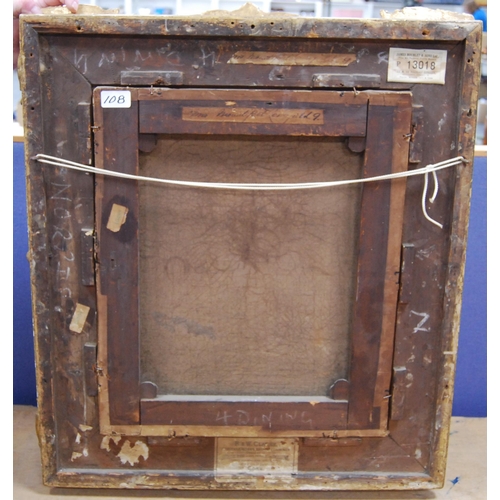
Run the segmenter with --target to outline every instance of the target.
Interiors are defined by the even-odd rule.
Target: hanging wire
[[[399,172],[372,177],[335,181],[300,183],[229,183],[185,181],[157,178],[123,173],[95,167],[43,154],[38,154],[31,159],[46,164],[106,176],[150,182],[182,186],[204,188],[242,190],[282,190],[315,189],[365,183],[402,178],[418,175],[424,175],[424,187],[422,197],[422,210],[425,218],[439,227],[444,227],[440,223],[431,218],[427,212],[426,203],[429,180],[429,173],[433,174],[434,191],[429,201],[434,203],[439,190],[437,171],[468,162],[461,156],[456,157],[409,171]]]

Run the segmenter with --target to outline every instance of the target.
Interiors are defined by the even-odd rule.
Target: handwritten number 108
[[[125,96],[123,95],[108,95],[104,100],[103,104],[124,104],[125,102]]]

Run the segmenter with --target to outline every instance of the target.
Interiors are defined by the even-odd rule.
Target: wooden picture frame
[[[100,349],[99,364],[103,369],[101,397],[106,402],[101,407],[101,430],[111,433],[131,432],[127,425],[141,425],[141,429],[153,425],[151,432],[165,434],[178,432],[177,426],[201,425],[201,435],[225,435],[230,413],[240,412],[241,434],[256,435],[264,425],[263,414],[270,429],[274,420],[267,415],[273,413],[280,420],[273,425],[295,435],[312,434],[317,436],[334,431],[348,433],[347,429],[386,431],[389,387],[392,360],[400,253],[405,181],[400,179],[363,190],[361,206],[360,248],[370,245],[370,252],[360,252],[357,265],[357,299],[353,307],[352,356],[349,379],[338,381],[339,385],[349,386],[349,398],[344,394],[340,400],[333,394],[311,394],[294,403],[290,396],[284,402],[281,393],[265,401],[249,393],[247,401],[217,395],[185,401],[169,397],[141,398],[139,351],[140,342],[138,286],[139,228],[137,182],[104,178],[97,180],[100,205],[96,212],[99,271],[98,291],[106,321],[98,345],[107,345],[107,349]],[[355,137],[367,137],[363,173],[364,177],[400,172],[407,167],[411,113],[411,101],[409,94],[306,93],[297,90],[286,96],[285,107],[280,107],[279,112],[298,110],[302,114],[318,111],[324,118],[324,125],[296,124],[257,124],[239,121],[239,101],[244,100],[244,111],[251,109],[255,115],[267,110],[270,103],[284,101],[282,91],[170,90],[129,90],[133,94],[130,109],[100,107],[102,89],[97,89],[94,110],[97,143],[96,156],[104,168],[138,175],[139,133],[185,133],[205,134],[208,126],[211,133],[227,134],[226,125],[234,134],[321,135],[337,135],[347,130]],[[203,118],[180,124],[174,119],[192,110],[208,109],[220,114],[231,101],[231,114],[215,128]],[[125,207],[130,224],[109,227],[118,207]],[[369,296],[383,295],[376,307],[368,310],[364,305]],[[397,155],[387,155],[386,150],[377,147],[381,142],[398,151]],[[382,117],[394,125],[383,129],[376,125]],[[300,422],[282,417],[297,412],[302,415]],[[259,420],[255,430],[241,423]],[[150,115],[163,118],[163,122],[159,123]]]
[[[45,483],[52,486],[205,489],[422,489],[439,487],[443,482],[454,373],[468,213],[480,55],[481,25],[465,18],[443,21],[305,19],[247,15],[243,11],[184,19],[176,17],[129,18],[114,15],[30,16],[21,17],[23,102],[25,113],[30,245],[39,405],[39,430]],[[278,257],[265,256],[267,276],[278,276],[260,283],[247,258],[260,248],[250,246],[248,234],[265,229],[270,217],[258,220],[243,195],[223,193],[213,198],[192,194],[208,187],[169,187],[157,194],[144,188],[145,180],[79,172],[39,161],[41,153],[119,173],[213,182],[307,182],[318,164],[317,175],[338,174],[336,165],[345,156],[358,166],[361,179],[400,173],[458,156],[464,161],[437,174],[440,192],[429,200],[422,175],[363,183],[352,197],[353,217],[341,234],[350,234],[349,261],[325,262],[321,272],[334,277],[340,268],[348,274],[344,323],[337,328],[323,289],[302,294],[292,278],[286,292],[292,302],[276,315],[294,313],[286,324],[271,319],[284,289],[268,283],[285,282],[291,267],[279,275]],[[227,336],[240,325],[246,337],[289,339],[289,352],[276,340],[265,356],[282,355],[279,381],[254,392],[262,377],[245,385],[248,376],[224,374],[227,357],[205,363],[196,377],[175,362],[189,333],[188,366],[195,366],[207,344],[254,353],[259,364],[258,342],[232,345]],[[203,293],[194,298],[190,242],[214,221],[198,208],[211,205],[225,231],[195,242],[204,252],[221,254],[220,261],[234,262],[233,249],[220,237],[239,229],[247,245],[237,247],[240,280],[251,276],[261,301],[244,317],[234,304],[241,302],[234,276],[223,279],[224,294],[202,273]],[[309,252],[320,252],[304,230],[321,213],[331,214],[315,229],[325,235],[321,256],[328,255],[339,237],[328,233],[335,204],[309,190],[315,209],[295,203],[297,198],[251,195],[255,206],[286,207],[286,214],[303,218],[293,237],[298,243],[293,269],[307,269],[307,280],[318,275],[318,268],[305,263]],[[243,163],[231,170],[221,151],[243,147],[243,158],[262,148],[257,164],[280,142],[301,169],[279,167],[284,162],[274,157],[267,173]],[[330,374],[325,341],[336,328],[348,337],[341,371]],[[394,77],[387,66],[432,54],[440,70]],[[311,296],[321,296],[322,324],[314,328],[294,328],[311,308]],[[155,377],[164,367],[149,368],[145,351],[167,352],[170,365],[161,384]],[[299,379],[316,375],[315,359],[324,378],[320,385],[295,389]],[[169,296],[182,287],[180,298],[193,296],[190,307],[175,308]],[[302,346],[299,333],[322,330],[317,352],[309,335]],[[165,336],[142,343],[154,323]],[[273,223],[284,235],[295,229],[276,216]],[[294,364],[302,366],[302,375],[285,385]],[[166,261],[182,262],[171,278]],[[313,362],[296,360],[310,348]],[[174,166],[187,154],[195,163]],[[356,178],[356,169],[347,166],[343,175]],[[168,354],[175,336],[178,347]],[[302,143],[305,153],[295,160]],[[270,316],[268,328],[261,310]],[[314,358],[325,347],[327,355]]]

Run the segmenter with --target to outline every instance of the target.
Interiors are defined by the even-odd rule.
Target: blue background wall
[[[460,333],[453,413],[454,416],[486,417],[487,411],[487,291],[487,163],[486,157],[475,157],[474,168],[468,242],[465,273]]]
[[[466,264],[458,358],[453,411],[454,416],[486,417],[487,404],[486,399],[486,189],[487,173],[485,157],[476,157],[475,164],[472,192],[469,238]],[[14,404],[36,405],[34,355],[30,293],[29,265],[26,256],[28,249],[24,169],[24,143],[14,143],[13,181],[14,219],[13,257],[14,273],[13,279],[14,303],[13,319],[14,331]]]
[[[14,399],[14,404],[36,405],[35,375],[32,318],[31,307],[29,266],[27,258],[28,246],[26,200],[24,169],[24,143],[14,143],[13,160],[13,211],[14,215],[13,228],[13,309],[13,343],[14,357],[13,361]]]

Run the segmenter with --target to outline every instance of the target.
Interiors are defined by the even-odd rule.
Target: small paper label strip
[[[297,473],[298,451],[298,439],[294,438],[274,439],[250,438],[217,438],[215,454],[215,472],[216,480],[220,482],[229,481],[250,481],[257,476],[272,478],[290,478],[292,474]]]

